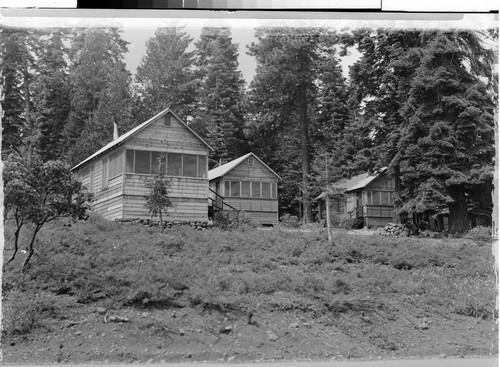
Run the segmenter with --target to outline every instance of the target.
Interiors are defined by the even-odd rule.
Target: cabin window
[[[122,173],[123,172],[123,168],[121,156],[121,152],[116,152],[118,153],[113,154],[109,157],[108,166],[108,180]]]
[[[170,127],[171,125],[171,115],[167,115],[163,116],[163,126]]]
[[[380,205],[381,203],[380,196],[381,192],[377,191],[371,191],[371,200],[370,204],[375,205]]]
[[[133,150],[127,150],[126,153],[126,157],[125,172],[130,173],[134,173],[134,155],[135,151]]]
[[[384,191],[382,192],[381,193],[381,205],[390,205],[390,192]]]
[[[262,198],[271,198],[271,192],[270,183],[262,182]]]
[[[107,158],[104,158],[102,161],[102,165],[101,170],[102,172],[101,187],[104,188],[108,186],[107,171],[108,166],[107,163]]]
[[[89,187],[89,191],[93,193],[94,191],[94,166],[91,166],[90,169]]]
[[[273,198],[277,198],[277,184],[275,183],[271,183],[272,197]]]
[[[250,197],[250,182],[248,181],[245,181],[241,182],[241,197]]]
[[[184,154],[183,157],[183,176],[188,177],[197,177],[197,157],[196,155],[192,155]]]
[[[234,197],[239,197],[240,195],[240,182],[238,181],[231,181],[231,196]]]
[[[260,182],[252,182],[251,187],[252,185],[252,197],[256,198],[260,198],[261,194],[260,191]]]
[[[206,156],[198,156],[198,177],[202,178],[206,178],[207,176],[207,160]]]
[[[224,181],[224,186],[225,190],[224,195],[226,196],[230,196],[230,188],[231,182],[229,181]]]
[[[144,174],[150,174],[151,172],[151,155],[149,151],[141,151],[137,150],[136,152],[135,150],[135,173]]]
[[[159,167],[160,173],[165,174],[166,172],[166,153],[158,152],[151,152],[151,163],[152,167],[151,172],[152,173],[156,174]]]
[[[182,176],[182,154],[173,153],[169,153],[168,155],[167,170],[167,175],[170,176]]]
[[[253,157],[249,157],[248,159],[248,163],[249,167],[254,167],[254,159]]]

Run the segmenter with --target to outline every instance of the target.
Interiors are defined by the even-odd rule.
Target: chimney
[[[113,140],[117,140],[119,136],[118,133],[118,128],[116,122],[114,122]]]

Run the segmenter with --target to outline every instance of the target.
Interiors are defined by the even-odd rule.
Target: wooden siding
[[[382,174],[378,177],[368,185],[365,189],[366,190],[381,191],[394,191],[395,189],[395,184],[394,179],[393,179],[389,176],[386,174]]]
[[[261,163],[258,160],[251,157],[254,162],[254,166],[249,166],[248,162],[248,158],[242,162],[236,167],[226,174],[224,177],[225,180],[238,180],[242,181],[246,180],[251,181],[274,182],[277,182],[277,177],[271,172]]]
[[[165,220],[205,221],[208,221],[208,215],[207,198],[200,199],[192,198],[187,198],[171,197],[173,206],[168,209],[168,214]],[[147,219],[151,218],[148,209],[144,206],[145,202],[144,196],[130,195],[125,195],[123,198],[124,207],[123,216],[125,218],[132,218]]]
[[[171,122],[171,126],[163,126],[163,119],[159,118],[147,127],[126,141],[125,148],[130,149],[144,150],[169,151],[181,152],[188,154],[199,154],[208,155],[208,148],[201,141],[174,117],[172,115]]]
[[[170,189],[169,196],[171,197],[205,199],[205,207],[207,206],[208,200],[208,179],[193,178],[170,177]],[[146,180],[153,176],[125,173],[124,192],[125,195],[147,195],[149,192],[145,185]]]
[[[122,218],[123,214],[123,199],[121,194],[110,199],[104,200],[93,204],[93,210],[97,213],[101,215],[105,218],[110,220]]]
[[[224,202],[234,207],[235,209],[247,211],[255,211],[270,212],[272,211],[277,212],[278,208],[278,203],[277,199],[263,199],[241,198],[229,198],[225,197]]]
[[[208,221],[208,179],[186,178],[172,177],[170,180],[170,190],[169,195],[172,200],[173,207],[169,209],[169,220]],[[140,218],[145,219],[150,217],[148,210],[144,207],[145,201],[144,196],[148,194],[148,190],[145,186],[145,181],[152,176],[133,174],[125,174],[124,189],[124,218]]]

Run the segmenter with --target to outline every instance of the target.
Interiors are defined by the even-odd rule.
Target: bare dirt
[[[165,309],[145,308],[128,308],[116,310],[109,310],[91,305],[78,304],[70,296],[61,296],[61,301],[67,305],[62,320],[53,320],[44,327],[24,336],[4,336],[2,341],[3,363],[13,364],[40,363],[145,362],[214,361],[245,362],[251,361],[308,360],[383,359],[413,357],[451,357],[496,356],[498,352],[498,326],[497,321],[416,308],[414,299],[406,304],[401,298],[392,302],[368,298],[361,303],[358,299],[350,311],[317,315],[299,310],[285,311],[263,311],[250,315],[245,312],[189,306]],[[369,303],[380,307],[366,313],[362,311],[364,302]]]

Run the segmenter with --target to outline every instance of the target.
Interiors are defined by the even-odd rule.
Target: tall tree
[[[63,41],[68,38],[66,32],[60,29],[49,29],[44,36],[40,38],[40,50],[37,63],[39,67],[39,75],[37,75],[34,85],[33,101],[34,117],[39,128],[39,135],[37,143],[37,147],[43,160],[45,161],[59,158],[61,155],[60,145],[62,137],[62,132],[69,116],[70,110],[70,103],[68,97],[71,92],[71,88],[69,84],[68,67],[67,61],[68,53]]]
[[[34,61],[35,38],[32,30],[11,28],[0,28],[0,75],[3,79],[3,98],[2,105],[4,111],[2,141],[2,154],[4,155],[9,152],[18,151],[24,143],[23,142],[27,137],[31,137],[33,128],[31,123],[32,105],[31,99],[33,70],[36,66]]]
[[[70,100],[71,106],[70,116],[63,133],[63,142],[67,159],[73,164],[78,162],[96,150],[112,140],[113,122],[117,123],[120,130],[125,130],[130,127],[131,93],[130,89],[131,79],[130,72],[125,68],[124,55],[127,50],[127,43],[120,37],[120,30],[113,28],[96,28],[86,30],[74,36],[72,44],[72,56],[74,60],[71,70],[72,91]]]
[[[274,144],[268,146],[278,145],[280,148],[270,151],[263,148],[265,152],[264,157],[273,161],[282,163],[287,166],[296,162],[300,162],[296,177],[289,177],[290,182],[282,184],[293,186],[295,182],[300,182],[295,197],[299,197],[303,210],[303,221],[309,223],[312,219],[311,196],[311,184],[310,179],[311,169],[312,147],[310,137],[312,116],[316,115],[317,101],[316,95],[320,78],[318,74],[318,59],[321,52],[326,52],[321,47],[324,30],[315,28],[261,28],[256,31],[257,41],[249,47],[249,54],[255,57],[257,62],[256,75],[250,86],[250,103],[252,107],[256,129],[273,138]],[[290,141],[287,145],[280,144],[278,134],[288,136],[281,142]],[[276,153],[281,151],[281,156],[277,158]],[[325,91],[325,103],[328,92]]]
[[[494,123],[493,119],[494,101],[497,97],[492,94],[484,80],[492,80],[492,70],[493,52],[484,47],[477,33],[464,31],[454,32],[422,32],[422,47],[419,51],[421,61],[412,80],[408,99],[401,109],[401,114],[408,122],[398,146],[398,153],[393,161],[400,167],[403,188],[401,194],[404,204],[403,208],[419,211],[437,209],[429,206],[430,198],[448,208],[451,232],[464,232],[470,227],[467,209],[467,199],[470,194],[479,190],[492,189],[494,146]]]
[[[243,131],[244,127],[244,114],[242,108],[242,100],[244,84],[242,74],[238,69],[238,45],[232,42],[230,28],[219,28],[203,27],[199,41],[195,42],[196,50],[196,62],[199,84],[196,99],[193,124],[193,128],[206,138],[215,150],[211,157],[216,160],[230,160],[246,153],[245,142]]]
[[[137,120],[142,121],[169,107],[182,118],[186,119],[192,115],[192,110],[195,94],[196,81],[194,71],[194,58],[193,51],[187,51],[193,39],[185,32],[183,27],[173,26],[175,27],[162,27],[157,29],[154,36],[146,42],[146,53],[137,69],[136,80],[138,84],[137,93],[140,99]]]

